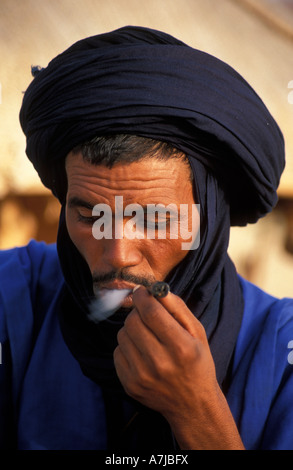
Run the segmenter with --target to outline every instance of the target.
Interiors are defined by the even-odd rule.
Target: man
[[[20,119],[27,141],[27,153],[44,183],[62,203],[57,248],[32,241],[27,247],[2,252],[1,258],[1,338],[2,352],[1,379],[2,447],[25,449],[94,449],[170,451],[184,449],[293,449],[291,391],[293,376],[288,346],[293,337],[292,301],[272,298],[238,276],[227,252],[230,225],[253,223],[270,211],[276,202],[276,191],[284,165],[283,135],[263,103],[246,82],[226,64],[163,33],[143,28],[128,27],[80,41],[52,61],[47,68],[39,70],[24,96]],[[94,322],[91,316],[96,297],[127,289],[117,311],[101,318],[100,306],[96,307]],[[170,294],[157,300],[148,291],[155,281],[169,282]],[[149,207],[166,208],[163,233],[160,216]]]

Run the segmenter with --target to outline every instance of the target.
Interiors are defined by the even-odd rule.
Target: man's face
[[[146,227],[142,231],[146,235],[142,238],[131,238],[126,235],[115,237],[115,222],[117,225],[117,196],[120,196],[119,201],[123,201],[123,210],[130,204],[139,204],[147,219],[147,208],[151,204],[161,204],[166,207],[170,204],[179,209],[181,204],[191,205],[195,204],[190,177],[190,170],[186,161],[179,159],[159,160],[155,158],[142,159],[133,163],[117,163],[111,169],[103,165],[92,165],[84,160],[81,153],[75,154],[71,153],[67,156],[66,165],[68,184],[68,190],[66,204],[66,221],[69,234],[73,242],[87,263],[92,274],[94,291],[101,289],[118,289],[133,288],[137,283],[147,286],[156,281],[163,281],[168,274],[188,253],[182,249],[182,240],[179,228],[177,238],[170,238],[172,215],[167,213],[166,236],[161,239],[157,239],[160,223],[155,229],[157,238],[148,238]],[[96,239],[93,234],[93,224],[98,218],[93,215],[92,208],[98,204],[106,204],[112,214],[113,230],[113,237]],[[122,234],[132,216],[120,211],[120,227],[116,228]],[[130,294],[125,300],[122,307],[132,307],[132,298]],[[193,222],[192,230],[197,232],[199,227],[199,215],[195,227]],[[191,209],[188,216],[188,223],[189,229],[191,222]]]

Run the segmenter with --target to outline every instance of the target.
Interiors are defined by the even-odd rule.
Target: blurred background
[[[212,54],[228,63],[244,76],[262,98],[282,129],[286,143],[287,166],[279,187],[279,203],[271,214],[254,225],[232,229],[229,251],[241,275],[278,297],[293,296],[293,0],[148,0],[144,2],[139,0],[0,0],[0,233],[0,248],[4,249],[25,244],[32,238],[49,242],[55,242],[59,213],[59,204],[47,190],[43,188],[31,164],[25,156],[25,140],[19,125],[18,116],[23,93],[32,79],[30,71],[31,65],[46,66],[51,59],[79,39],[112,30],[127,25],[146,26],[167,32],[194,47]]]

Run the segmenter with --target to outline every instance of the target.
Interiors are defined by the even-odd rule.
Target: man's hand
[[[114,352],[114,360],[118,376],[127,394],[153,410],[160,412],[168,421],[181,448],[186,449],[244,449],[243,445],[227,403],[216,380],[215,367],[206,336],[204,328],[180,298],[171,293],[159,300],[153,298],[143,286],[133,292],[133,302],[135,307],[127,317],[124,326],[118,333],[118,346]]]

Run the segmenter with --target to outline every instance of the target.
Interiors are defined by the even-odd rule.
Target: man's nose
[[[103,265],[107,266],[110,269],[114,269],[116,270],[128,267],[135,266],[141,263],[142,255],[138,248],[135,240],[124,238],[118,239],[112,238],[114,239],[105,239],[103,242],[103,250],[102,257]]]

